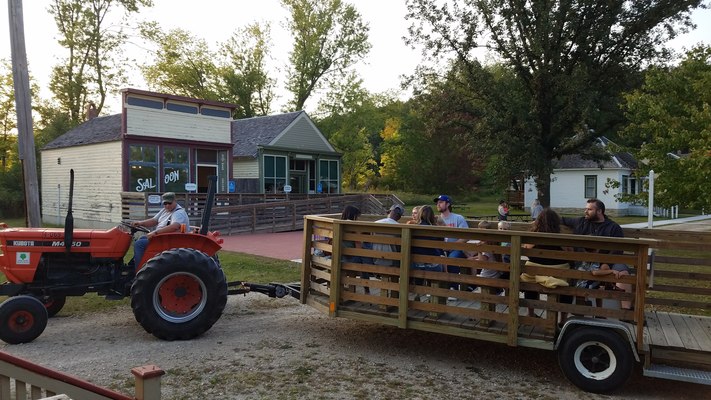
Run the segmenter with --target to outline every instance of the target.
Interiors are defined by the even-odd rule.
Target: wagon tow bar
[[[264,294],[270,297],[282,298],[289,294],[296,299],[300,299],[300,283],[277,283],[261,284],[238,281],[228,282],[228,295],[237,294],[245,294],[251,292],[256,292]]]

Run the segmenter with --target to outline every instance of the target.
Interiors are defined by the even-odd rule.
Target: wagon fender
[[[616,331],[628,343],[635,358],[636,362],[640,362],[640,358],[635,345],[632,332],[627,324],[615,320],[595,319],[589,318],[575,317],[567,320],[557,338],[554,346],[554,350],[558,350],[561,344],[565,338],[566,334],[570,334],[574,330],[583,326],[595,327],[609,329]]]

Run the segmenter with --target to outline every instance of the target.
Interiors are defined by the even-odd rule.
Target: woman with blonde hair
[[[411,219],[407,221],[406,225],[407,224],[419,224],[420,222],[420,210],[423,206],[416,206],[412,208],[412,210]]]

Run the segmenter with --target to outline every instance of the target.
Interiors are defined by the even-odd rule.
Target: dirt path
[[[163,399],[290,399],[311,398],[334,399],[466,399],[477,398],[558,399],[591,399],[599,397],[582,392],[567,382],[559,370],[554,352],[523,348],[513,349],[503,345],[431,333],[406,330],[324,316],[294,299],[272,299],[256,294],[230,297],[224,315],[210,331],[196,340],[177,342],[161,341],[146,333],[136,322],[128,306],[122,306],[109,313],[57,317],[51,320],[45,332],[33,343],[22,345],[0,345],[0,350],[132,395],[133,379],[129,371],[132,367],[155,363],[167,372],[163,379]],[[629,383],[618,395],[628,398],[653,399],[701,399],[708,394],[708,387],[641,377],[638,369]]]

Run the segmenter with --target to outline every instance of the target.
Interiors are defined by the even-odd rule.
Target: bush
[[[23,196],[18,194],[14,192],[0,192],[0,218],[18,218],[24,216],[24,203]]]

